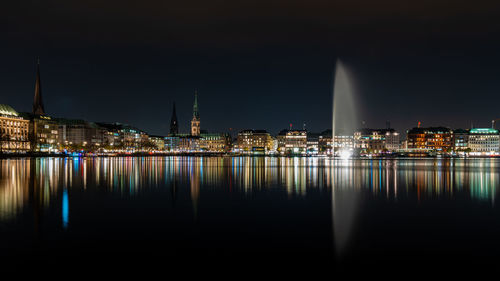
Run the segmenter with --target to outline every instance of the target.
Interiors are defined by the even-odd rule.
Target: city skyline
[[[498,17],[493,16],[500,8],[499,4],[479,5],[472,10],[466,2],[449,2],[418,1],[410,8],[391,0],[374,3],[365,2],[361,4],[312,1],[307,3],[275,1],[270,6],[258,1],[251,5],[239,2],[219,6],[199,1],[166,5],[151,0],[139,8],[130,3],[119,3],[120,10],[113,9],[115,1],[101,4],[98,12],[89,8],[89,3],[81,1],[63,2],[55,0],[49,2],[28,4],[8,3],[3,11],[7,20],[5,43],[1,47],[0,94],[5,102],[20,111],[31,111],[25,101],[32,98],[35,56],[41,56],[44,96],[50,115],[98,121],[119,120],[155,134],[167,132],[170,115],[167,111],[175,100],[179,110],[179,124],[182,131],[188,131],[191,112],[184,110],[190,107],[192,90],[199,89],[205,126],[217,132],[229,129],[264,128],[276,132],[293,124],[307,123],[312,132],[330,128],[332,85],[332,75],[335,59],[339,57],[351,68],[358,90],[359,111],[369,127],[381,127],[388,119],[397,130],[413,127],[419,121],[426,126],[469,127],[471,123],[483,128],[500,115],[496,108],[500,86],[497,82],[500,44]],[[462,114],[467,100],[467,114]]]
[[[401,123],[401,120],[387,119],[383,122],[381,120],[377,120],[364,119],[359,122],[359,128],[383,128],[388,122],[397,125],[392,127],[397,129],[399,131],[404,132],[410,128],[414,128],[422,124],[422,120],[427,120],[423,126],[430,127],[443,126],[454,129],[462,129],[478,127],[490,127],[492,120],[496,120],[499,118],[493,118],[489,120],[479,120],[471,115],[468,119],[462,122],[451,122],[445,118],[444,120],[430,120],[425,118],[425,117],[415,121],[415,123],[411,124],[407,127],[399,127]],[[290,122],[280,127],[280,125],[274,126],[277,130],[268,129],[269,125],[264,125],[260,127],[243,127],[233,122],[235,126],[221,129],[220,131],[229,132],[236,132],[248,129],[265,129],[271,132],[276,133],[284,129],[290,128],[290,124],[292,124],[294,129],[299,129],[303,128],[304,124],[313,128],[311,131],[321,132],[332,127],[327,127],[321,128],[318,124],[314,123],[312,124],[306,121],[298,122],[294,123]],[[156,127],[148,126],[148,122],[144,127],[151,128],[143,130],[154,135],[167,135],[170,129],[171,116],[172,112],[171,109],[169,113],[168,110],[164,115],[169,116],[167,122],[161,122],[162,131]],[[35,57],[35,72],[34,81],[35,101],[42,91],[40,76],[40,57]],[[116,122],[131,125],[142,128],[142,127],[135,124],[133,118],[124,118],[127,120],[132,120],[132,122],[121,122],[123,121],[113,119],[109,120],[98,120],[90,118],[80,118],[74,117],[74,112],[68,116],[60,116],[48,113],[49,116],[76,119],[81,119],[98,122]],[[178,122],[178,128],[179,132],[184,132],[189,133],[191,130],[191,118],[189,118],[184,122]],[[190,111],[182,109],[180,116],[185,117],[190,115]],[[214,125],[214,128],[221,128],[213,123],[215,122],[209,120],[209,124]],[[175,107],[176,100],[171,100],[171,105]],[[197,94],[198,90],[194,87],[190,95],[194,92]],[[31,112],[31,110],[17,110],[21,112]],[[207,112],[208,117],[213,116],[212,112]],[[218,131],[218,129],[207,129],[210,131]],[[458,124],[457,126],[448,125],[451,123]],[[57,112],[59,108],[52,108]],[[43,104],[40,109],[44,111]],[[362,117],[364,112],[359,112]],[[19,108],[24,108],[27,106],[22,106]],[[206,126],[203,130],[207,131]],[[382,122],[376,124],[376,121]],[[192,97],[191,99],[191,107],[192,105]],[[31,107],[35,107],[34,103]],[[295,114],[289,114],[293,116]],[[461,125],[458,123],[464,123]]]
[[[168,136],[153,135],[133,126],[116,122],[93,122],[64,118],[54,118],[45,113],[42,95],[40,72],[40,62],[37,58],[35,86],[32,111],[19,113],[9,105],[0,104],[0,152],[28,154],[41,153],[48,155],[96,156],[101,155],[160,154],[230,155],[315,156],[338,157],[345,159],[353,157],[397,157],[418,156],[477,157],[495,157],[500,155],[500,133],[495,128],[495,118],[491,122],[491,128],[452,129],[445,127],[421,127],[421,121],[417,126],[407,130],[406,139],[402,140],[402,134],[390,126],[390,122],[386,121],[386,128],[345,127],[346,123],[336,122],[337,127],[318,133],[307,131],[305,122],[302,129],[294,129],[291,123],[289,129],[283,129],[276,136],[264,130],[246,129],[228,133],[222,132],[216,133],[201,129],[201,119],[198,102],[198,91],[194,90],[194,96],[189,134],[179,132],[176,107],[173,103]],[[336,79],[335,93],[340,90],[341,95],[335,97],[336,111],[342,107],[351,108],[348,101],[352,92],[344,66],[340,65],[340,71]],[[346,113],[338,110],[334,118]],[[233,133],[238,133],[234,139]]]

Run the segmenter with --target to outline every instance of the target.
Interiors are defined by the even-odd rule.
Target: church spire
[[[198,105],[198,94],[196,89],[195,91],[195,95],[193,107],[193,118],[199,118]]]
[[[35,115],[45,115],[44,107],[42,97],[41,89],[40,70],[40,61],[38,57],[37,59],[37,68],[35,86],[35,92],[33,104],[32,113]]]
[[[191,135],[194,136],[199,136],[201,132],[200,127],[200,118],[198,110],[198,95],[196,89],[195,91],[195,97],[193,107],[193,117],[191,123]]]
[[[176,110],[175,101],[173,104],[173,108],[171,120],[170,127],[170,135],[177,135],[178,133],[178,123],[177,119]]]

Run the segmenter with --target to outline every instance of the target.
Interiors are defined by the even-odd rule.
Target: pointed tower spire
[[[33,104],[32,113],[35,115],[45,115],[44,107],[42,97],[41,89],[40,70],[40,61],[38,57],[37,59],[37,68],[35,86],[35,91]]]
[[[195,95],[193,107],[193,117],[191,121],[191,135],[194,136],[199,136],[201,132],[200,125],[200,118],[198,110],[198,95],[196,89],[195,91]]]
[[[177,119],[176,110],[175,101],[173,104],[173,108],[171,120],[170,127],[170,135],[177,135],[178,133],[178,123]]]
[[[198,94],[196,89],[195,91],[195,95],[193,107],[193,117],[199,118],[198,105]]]

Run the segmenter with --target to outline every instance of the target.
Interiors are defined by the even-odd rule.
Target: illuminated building
[[[156,136],[150,135],[149,137],[149,141],[154,145],[155,149],[155,150],[159,150],[163,151],[165,148],[165,142],[164,137],[160,136]]]
[[[431,151],[429,150],[442,151],[449,151],[453,146],[453,132],[449,128],[441,127],[431,127],[425,128],[415,127],[407,132],[407,145],[408,149],[424,150]]]
[[[143,131],[137,128],[127,125],[122,125],[120,132],[122,133],[123,137],[123,142],[127,150],[131,150],[134,151],[139,150],[148,139],[148,135]]]
[[[333,149],[332,130],[326,130],[320,134],[318,141],[319,153],[322,154],[327,155],[331,155],[333,152],[332,147]]]
[[[55,120],[58,124],[59,143],[64,146],[72,145],[87,146],[101,146],[104,142],[105,134],[105,130],[94,123],[81,120],[67,119],[59,118]]]
[[[191,121],[191,135],[194,136],[198,136],[201,134],[200,123],[200,118],[198,108],[198,95],[196,90],[195,92],[195,97],[193,107],[193,117]]]
[[[109,149],[114,149],[123,148],[123,135],[121,131],[121,124],[117,123],[98,123],[96,124],[104,130],[103,142],[103,146]]]
[[[179,152],[200,152],[201,148],[200,147],[200,142],[201,138],[200,136],[182,135],[179,138],[178,146],[177,148]]]
[[[474,128],[469,130],[468,146],[471,155],[495,155],[499,153],[499,138],[500,138],[498,130],[490,128]]]
[[[336,129],[336,133],[334,137],[332,137],[332,130],[327,130],[321,133],[319,140],[320,154],[332,155],[335,151],[337,153],[340,151],[351,150],[354,148],[354,144],[353,135],[348,133],[344,130]]]
[[[395,151],[399,149],[400,149],[401,145],[400,144],[400,134],[396,131],[392,129],[387,129],[385,132],[385,149],[389,151]]]
[[[307,154],[318,154],[319,152],[319,140],[320,134],[318,133],[307,133],[307,149],[306,147]]]
[[[453,143],[454,151],[457,152],[466,152],[468,151],[468,147],[469,131],[464,129],[457,129],[453,131]]]
[[[334,137],[333,148],[334,146],[335,150],[348,149],[353,149],[354,147],[354,137],[351,135],[335,135]]]
[[[118,123],[95,123],[105,131],[103,133],[104,137],[103,144],[105,147],[133,152],[140,150],[145,144],[149,143],[149,138],[147,134],[143,131],[137,128],[133,127],[129,125]]]
[[[49,116],[43,115],[35,115],[28,113],[23,112],[19,114],[25,119],[29,119],[29,130],[28,137],[30,141],[30,148],[35,151],[46,152],[53,152],[58,150],[59,146],[59,138],[58,123]]]
[[[237,140],[237,147],[240,152],[251,153],[257,153],[262,152],[267,153],[273,151],[273,139],[271,135],[267,131],[263,130],[243,130],[238,133]]]
[[[175,101],[173,104],[173,109],[171,118],[170,129],[170,135],[173,136],[177,135],[179,132],[178,127],[178,123],[177,119],[176,110]]]
[[[164,146],[166,151],[175,152],[179,150],[180,137],[177,135],[175,136],[166,136],[164,139]]]
[[[385,152],[394,151],[400,148],[399,139],[399,133],[392,129],[372,129],[364,128],[354,132],[354,147],[359,150],[363,153],[370,153],[377,154]]]
[[[354,147],[353,135],[349,135],[344,132],[338,132],[332,139],[332,130],[326,130],[320,134],[318,142],[319,150],[319,154],[328,155],[332,155],[335,151],[337,152],[343,150],[352,150]]]
[[[282,154],[286,153],[289,154],[298,154],[305,153],[307,148],[307,130],[289,130],[285,129],[280,132],[277,137],[278,143],[278,151]]]
[[[164,138],[165,149],[172,152],[227,152],[231,150],[231,138],[229,134],[221,133],[202,133],[201,135],[197,136],[188,135],[184,134],[179,134],[175,136],[169,136]]]
[[[268,152],[272,153],[276,153],[278,150],[278,140],[274,137],[271,136],[271,142],[270,140],[271,146],[271,150]]]
[[[29,136],[29,120],[20,117],[18,113],[11,107],[7,105],[0,104],[0,139],[1,143],[0,146],[0,151],[24,151],[30,149]]]
[[[104,129],[103,142],[103,146],[109,149],[113,148],[114,147],[120,147],[122,143],[122,137],[119,132],[111,130]]]
[[[199,146],[200,150],[207,152],[227,152],[231,150],[231,137],[229,134],[221,133],[202,133],[199,142]]]
[[[133,148],[139,149],[143,147],[145,143],[149,143],[149,137],[147,133],[137,128],[129,126],[126,126],[123,131],[124,135],[124,140],[126,144]]]

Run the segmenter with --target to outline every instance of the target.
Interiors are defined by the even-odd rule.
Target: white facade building
[[[489,128],[475,128],[470,130],[469,135],[468,142],[468,146],[471,155],[498,155],[500,148],[500,138],[499,131],[495,129]]]

